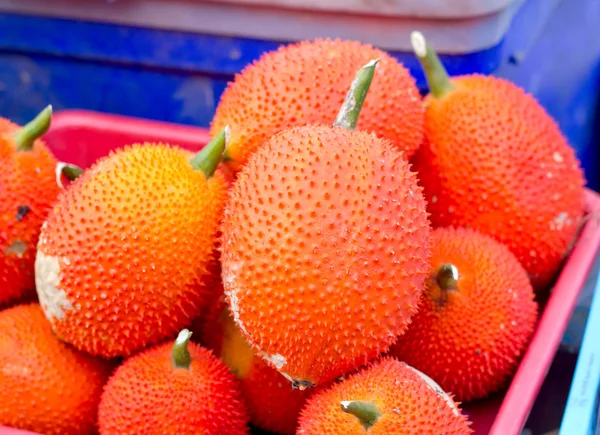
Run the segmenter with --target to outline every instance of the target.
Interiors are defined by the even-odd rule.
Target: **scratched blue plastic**
[[[0,13],[0,114],[22,124],[32,118],[45,104],[52,103],[56,109],[79,108],[208,127],[222,91],[235,74],[266,51],[274,49],[284,42],[256,40],[150,29],[119,25]],[[596,37],[596,26],[584,20],[599,16],[600,4],[597,0],[561,1],[558,10],[551,12],[558,0],[527,0],[505,37],[497,46],[479,52],[441,57],[451,75],[478,72],[506,77],[531,91],[555,118],[582,160],[592,187],[597,189],[596,168],[598,141],[593,115],[598,97],[596,86],[599,74],[600,38]],[[426,91],[422,73],[413,53],[391,53],[411,70],[422,90]],[[517,64],[508,62],[516,51],[525,53],[524,61]],[[585,49],[578,47],[583,41],[587,44]]]
[[[596,281],[595,292],[586,326],[582,344],[561,425],[559,435],[594,435],[596,430],[598,399],[600,383],[600,271]]]

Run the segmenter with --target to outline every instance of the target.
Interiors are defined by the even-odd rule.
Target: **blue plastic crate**
[[[597,435],[598,410],[600,393],[600,272],[597,273],[595,291],[587,322],[579,355],[560,430],[558,435]]]
[[[27,4],[0,0],[0,114],[22,123],[33,117],[46,104],[51,102],[57,110],[79,108],[192,125],[208,126],[222,92],[235,73],[267,51],[288,41],[265,40],[119,24],[13,13]],[[555,118],[582,160],[592,188],[599,189],[595,178],[598,142],[593,118],[598,98],[596,87],[600,69],[600,38],[595,37],[594,17],[600,16],[600,3],[596,0],[526,0],[504,33],[493,46],[459,54],[442,54],[442,58],[451,75],[478,72],[506,77],[532,92]],[[425,92],[425,83],[416,59],[408,50],[390,52],[409,68]],[[2,13],[2,4],[20,5],[11,9],[12,13]],[[445,21],[440,21],[442,35]],[[71,3],[74,9],[80,4]],[[577,48],[585,43],[585,49]]]

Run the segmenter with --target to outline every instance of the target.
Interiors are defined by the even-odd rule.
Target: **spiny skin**
[[[420,188],[401,153],[389,143],[367,133],[326,126],[294,127],[275,136],[253,155],[239,174],[228,201],[223,224],[222,253],[222,273],[225,291],[236,321],[244,336],[259,353],[277,361],[279,371],[300,386],[326,383],[366,363],[387,350],[396,337],[405,331],[418,302],[428,270],[430,229]]]
[[[180,368],[174,369],[171,360],[172,343],[168,342],[146,350],[128,359],[119,367],[106,385],[99,407],[98,419],[101,435],[145,435],[160,434],[187,435],[248,434],[248,418],[246,408],[239,390],[239,384],[224,364],[208,350],[194,343],[188,343],[188,349],[192,359],[189,369]]]
[[[23,297],[35,296],[34,271],[35,254],[41,225],[60,191],[55,175],[56,160],[42,140],[35,141],[32,150],[17,152],[14,135],[21,127],[3,118],[0,118],[0,306],[13,303]]]
[[[450,392],[461,402],[483,398],[505,386],[514,372],[535,328],[537,317],[537,304],[534,300],[534,292],[525,271],[513,254],[504,246],[490,237],[468,229],[440,228],[433,231],[433,254],[430,273],[417,313],[407,331],[392,348],[390,354],[432,377],[445,391]],[[453,264],[458,270],[457,290],[448,292],[444,295],[436,280],[437,271],[442,264]]]
[[[61,342],[55,336],[38,303],[15,306],[0,312],[0,426],[8,426],[48,435],[79,435],[97,433],[96,418],[102,389],[108,378],[114,365],[112,362],[95,358],[79,352],[70,346]]]
[[[210,289],[210,277],[218,228],[226,195],[224,178],[219,172],[207,180],[202,172],[193,170],[189,163],[191,152],[159,144],[143,144],[121,149],[100,160],[71,185],[60,198],[42,229],[36,263],[36,284],[41,303],[58,336],[88,353],[107,357],[128,355],[175,334],[200,311]],[[57,282],[49,265],[60,265]]]
[[[415,168],[420,175],[420,183],[424,189],[433,226],[467,226],[492,236],[508,246],[528,272],[535,288],[540,289],[548,285],[556,274],[575,235],[584,212],[583,188],[585,181],[574,152],[569,146],[556,124],[534,98],[508,81],[491,77],[475,75],[452,78],[456,90],[439,100],[428,96],[425,122],[426,141],[414,158]]]
[[[437,386],[430,385],[413,369],[404,363],[392,358],[383,358],[346,379],[311,397],[302,411],[299,421],[298,435],[320,435],[324,434],[335,435],[386,435],[390,434],[401,435],[426,434],[437,435],[466,435],[472,433],[468,420],[460,411],[456,403]],[[343,411],[341,407],[341,401],[361,401],[374,403],[381,415],[367,432],[356,417]]]
[[[256,427],[283,435],[294,435],[296,432],[298,416],[308,397],[316,392],[316,388],[302,391],[298,389],[293,389],[291,384],[274,368],[268,365],[263,359],[256,355],[251,347],[242,336],[231,315],[224,297],[221,297],[213,306],[202,329],[202,342],[215,352],[237,377],[240,382],[242,392],[250,414],[251,421]]]
[[[227,125],[231,125],[232,133],[228,150],[231,160],[224,162],[233,172],[238,171],[252,153],[277,132],[295,126],[310,124],[329,124],[333,123],[357,71],[370,60],[380,58],[373,81],[362,109],[357,128],[387,139],[406,153],[406,158],[410,157],[422,143],[424,110],[421,97],[414,79],[403,65],[383,51],[356,41],[320,39],[286,45],[265,54],[238,74],[222,95],[211,125],[211,134],[214,135]]]

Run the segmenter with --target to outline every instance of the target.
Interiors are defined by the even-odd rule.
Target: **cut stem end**
[[[192,359],[188,349],[188,344],[191,337],[192,336],[192,332],[184,328],[179,334],[173,346],[171,358],[173,366],[176,369],[181,368],[185,369],[189,369],[190,365]]]
[[[333,125],[351,130],[355,130],[361,110],[374,76],[376,66],[380,59],[374,59],[361,68],[356,75],[347,93],[341,108]]]
[[[355,416],[366,430],[370,429],[376,422],[379,418],[382,415],[373,402],[355,401],[343,401],[340,403],[342,411]]]
[[[450,92],[455,89],[445,68],[441,62],[436,52],[430,47],[422,33],[414,30],[411,34],[411,43],[415,54],[419,60],[427,81],[430,93],[436,98],[441,98]]]
[[[73,182],[83,174],[83,169],[75,165],[62,162],[58,162],[56,166],[55,173],[57,185],[62,189],[64,189],[64,186],[62,182],[62,176],[64,176],[68,181]]]
[[[213,175],[223,158],[230,139],[230,127],[226,126],[200,151],[189,161],[193,169],[202,171],[205,175],[207,179]]]
[[[46,133],[50,126],[52,114],[52,106],[49,105],[39,113],[35,118],[20,129],[15,135],[15,140],[17,151],[29,151],[33,149],[33,145],[35,141]]]
[[[440,288],[445,291],[452,291],[457,290],[457,283],[459,276],[458,269],[452,264],[443,264],[438,270],[436,277],[436,281]]]

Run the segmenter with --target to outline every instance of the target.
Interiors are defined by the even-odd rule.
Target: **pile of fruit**
[[[583,174],[573,151],[554,122],[532,96],[505,80],[481,75],[450,77],[421,33],[412,33],[412,45],[427,77],[430,93],[422,98],[408,69],[387,53],[359,42],[318,39],[284,46],[261,57],[237,76],[222,95],[211,126],[211,142],[195,154],[174,144],[146,143],[122,147],[84,169],[58,162],[42,141],[51,121],[50,107],[23,128],[3,119],[0,125],[0,424],[44,434],[248,434],[253,427],[279,434],[470,434],[473,430],[460,404],[482,399],[508,385],[532,336],[538,316],[538,301],[557,275],[584,219]]]

